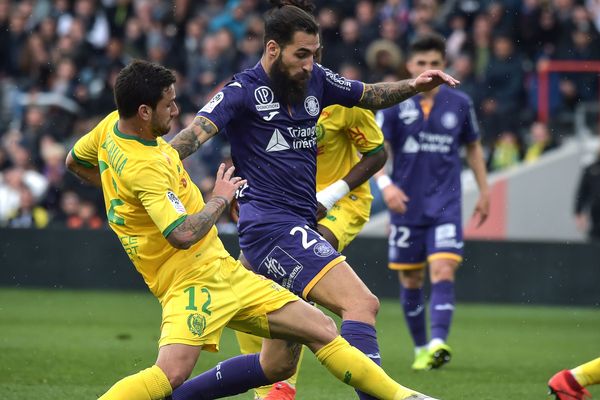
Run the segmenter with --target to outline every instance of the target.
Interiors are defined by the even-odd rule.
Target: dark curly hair
[[[276,7],[270,11],[266,17],[264,43],[273,40],[278,43],[280,47],[284,47],[291,42],[294,34],[299,31],[311,34],[318,35],[319,29],[317,22],[311,13],[314,9],[314,6],[310,0],[269,0]]]
[[[140,105],[144,104],[149,106],[154,110],[162,97],[164,90],[168,89],[171,84],[175,83],[176,78],[173,72],[163,66],[143,60],[134,60],[128,66],[121,70],[117,77],[114,90],[115,100],[120,117],[125,118],[129,118],[135,115]]]

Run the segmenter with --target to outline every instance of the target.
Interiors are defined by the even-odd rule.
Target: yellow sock
[[[382,369],[365,355],[357,349],[353,347],[344,339],[339,336],[315,353],[319,361],[337,378],[345,383],[350,385],[381,400],[400,400],[405,399],[417,392],[402,386],[389,377]]]
[[[167,377],[164,373],[158,366],[155,365],[150,368],[141,371],[136,374],[124,378],[116,383],[103,395],[98,400],[159,400],[171,395],[172,389]]]
[[[600,358],[596,358],[596,359],[581,365],[571,370],[571,372],[580,385],[585,387],[591,385],[600,383]]]
[[[260,352],[262,345],[262,338],[257,336],[237,331],[235,331],[239,346],[242,354],[251,354]],[[295,374],[284,382],[288,383],[291,386],[295,388],[304,352],[304,345],[302,348]],[[271,389],[273,385],[268,385],[253,389],[257,398],[265,398],[268,393]]]

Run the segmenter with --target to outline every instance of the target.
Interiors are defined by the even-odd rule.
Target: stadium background
[[[428,375],[413,375],[408,368],[412,350],[395,297],[397,293],[396,279],[385,269],[386,228],[384,207],[375,188],[374,217],[366,238],[361,238],[347,250],[352,264],[384,301],[379,326],[385,366],[395,378],[444,399],[543,398],[545,381],[555,370],[571,367],[598,355],[600,339],[600,247],[575,228],[574,216],[575,191],[582,167],[598,156],[598,73],[550,73],[547,99],[550,119],[539,121],[539,72],[553,61],[576,61],[580,67],[600,59],[600,1],[551,0],[451,1],[422,0],[352,1],[316,1],[316,14],[323,33],[324,65],[349,77],[371,82],[407,77],[403,65],[409,40],[420,32],[438,31],[448,39],[448,70],[462,81],[461,88],[474,98],[494,190],[493,222],[479,231],[468,229],[466,260],[458,276],[458,312],[450,339],[458,354],[448,369]],[[160,312],[107,227],[100,194],[64,171],[64,157],[75,141],[113,108],[112,87],[117,72],[133,58],[140,57],[164,64],[177,72],[178,103],[182,111],[173,133],[190,121],[197,110],[234,72],[255,65],[262,51],[262,13],[268,9],[267,1],[54,0],[24,1],[0,0],[0,286],[0,398],[14,399],[31,398],[90,397],[101,392],[117,378],[153,361]],[[187,170],[206,196],[210,193],[215,166],[230,157],[225,135],[219,135],[186,161]],[[324,376],[311,358],[299,399],[351,398],[351,391]],[[235,346],[228,332],[220,355],[203,357],[196,373],[235,352]],[[236,249],[235,227],[224,217],[218,224],[232,252]],[[466,206],[473,191],[465,171]]]

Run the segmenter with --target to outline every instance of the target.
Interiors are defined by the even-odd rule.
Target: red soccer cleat
[[[265,400],[295,400],[296,389],[284,382],[276,382],[273,386],[264,399]]]
[[[591,399],[591,395],[587,389],[580,385],[569,370],[562,370],[554,375],[548,382],[548,386],[550,391],[549,395],[554,395],[556,400],[584,400],[587,398]]]

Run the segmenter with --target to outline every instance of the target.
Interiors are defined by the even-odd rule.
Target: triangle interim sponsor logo
[[[403,147],[403,152],[406,153],[415,153],[419,152],[420,148],[418,141],[411,136],[409,136],[405,143]]]
[[[286,141],[281,132],[277,129],[275,129],[266,149],[267,152],[273,152],[282,151],[290,149],[290,145]]]

